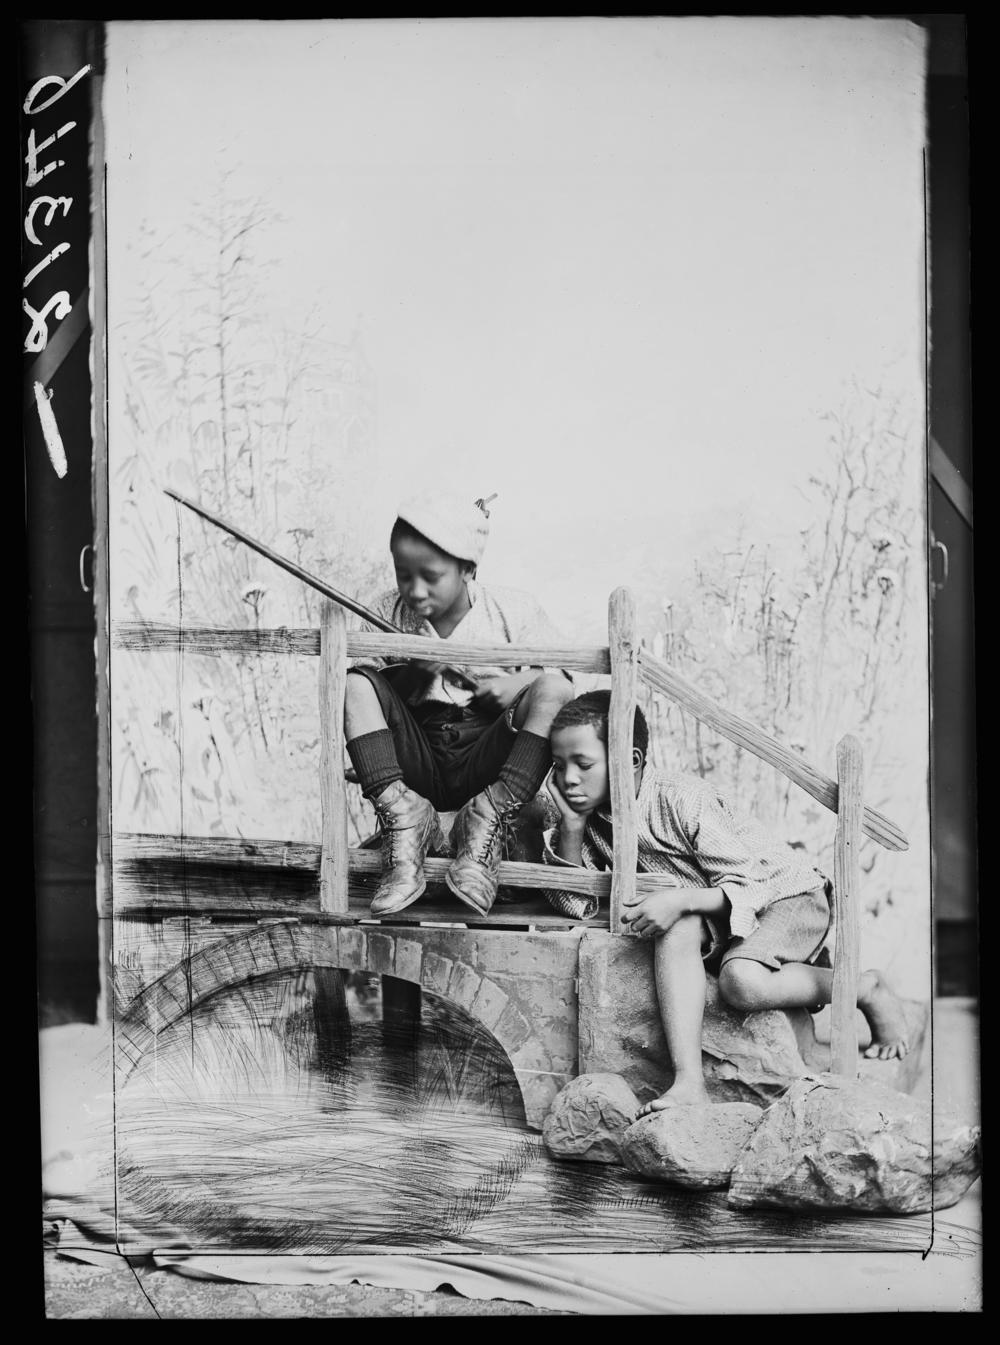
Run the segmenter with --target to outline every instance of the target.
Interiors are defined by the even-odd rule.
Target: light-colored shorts
[[[771,904],[759,915],[757,928],[746,938],[731,937],[727,920],[713,918],[704,922],[702,953],[704,961],[716,972],[729,961],[738,958],[753,960],[775,969],[787,963],[816,963],[829,966],[829,955],[825,947],[832,923],[832,888],[828,883],[807,893],[781,899]]]

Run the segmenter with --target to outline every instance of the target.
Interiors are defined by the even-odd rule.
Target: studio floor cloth
[[[467,1298],[504,1300],[586,1315],[674,1315],[977,1310],[980,1200],[978,1183],[963,1201],[935,1223],[933,1249],[925,1258],[918,1252],[575,1253],[402,1255],[353,1253],[339,1256],[221,1254],[187,1251],[165,1229],[164,1246],[128,1260],[133,1264],[203,1279],[275,1286],[364,1285],[427,1292],[448,1285]],[[117,1222],[109,1123],[113,1101],[109,1069],[109,1031],[98,1026],[74,1024],[43,1030],[41,1040],[43,1228],[59,1255],[99,1265],[123,1256],[118,1247],[135,1241]],[[144,1279],[145,1292],[155,1294],[154,1284]]]

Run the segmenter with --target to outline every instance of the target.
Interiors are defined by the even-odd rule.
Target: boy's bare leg
[[[361,675],[347,676],[346,683],[344,732],[347,741],[367,734],[387,729],[388,725],[376,692],[370,681]]]
[[[654,952],[655,978],[660,1015],[674,1072],[674,1082],[664,1094],[642,1106],[637,1113],[639,1117],[676,1105],[704,1103],[708,1101],[703,1072],[701,1046],[706,990],[706,975],[701,953],[702,921],[698,914],[681,917],[666,933],[656,937]]]
[[[745,1012],[777,1008],[811,1008],[831,1003],[834,972],[806,964],[788,963],[776,970],[748,958],[734,958],[723,966],[719,979],[720,993],[730,1005]],[[902,1058],[909,1050],[906,1021],[901,1002],[876,968],[861,973],[858,984],[857,1004],[871,1028],[872,1042],[864,1051],[866,1057],[883,1059]]]

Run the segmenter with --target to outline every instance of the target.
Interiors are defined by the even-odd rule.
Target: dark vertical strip
[[[97,723],[95,666],[93,464],[91,337],[92,284],[90,275],[94,86],[103,69],[103,27],[86,20],[22,20],[19,29],[22,440],[24,456],[34,799],[33,827],[39,987],[43,1008],[51,1019],[93,1021],[99,1011],[98,935],[96,914],[97,790]]]
[[[961,504],[971,504],[974,470],[971,424],[971,233],[968,15],[938,15],[925,18],[931,36],[928,87],[929,301],[931,320],[930,382],[930,425],[945,472],[932,472],[929,506],[933,542],[947,549],[948,573],[933,590],[934,759],[932,833],[936,859],[934,889],[936,993],[940,997],[978,995],[977,753],[974,600],[974,541],[971,506],[963,516]]]
[[[97,725],[107,723],[107,685],[99,691],[94,648],[107,613],[104,376],[104,304],[103,129],[99,94],[104,70],[104,25],[86,20],[21,20],[19,32],[22,366],[22,444],[24,453],[34,796],[33,824],[38,974],[41,1001],[54,1020],[108,1021],[111,997],[109,921],[99,846],[107,831],[107,739]],[[112,1090],[114,1094],[114,1042],[112,1029]],[[114,1220],[118,1231],[116,1173]],[[117,1110],[111,1120],[116,1141]]]

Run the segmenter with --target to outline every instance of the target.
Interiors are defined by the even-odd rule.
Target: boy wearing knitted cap
[[[428,850],[442,843],[436,811],[458,810],[452,833],[455,856],[445,879],[453,894],[483,916],[495,902],[504,829],[541,787],[551,763],[547,734],[554,715],[574,695],[571,677],[564,670],[418,663],[425,675],[414,688],[410,669],[387,666],[388,660],[363,660],[349,669],[345,711],[347,750],[363,792],[375,808],[382,835],[382,877],[371,906],[373,915],[388,915],[412,905],[425,891],[424,862]],[[489,532],[487,501],[473,501],[435,491],[402,504],[389,539],[397,585],[374,602],[373,611],[404,631],[442,642],[442,660],[448,660],[447,642],[452,636],[464,643],[540,645],[557,643],[559,636],[536,601],[523,592],[480,585],[475,578]]]

